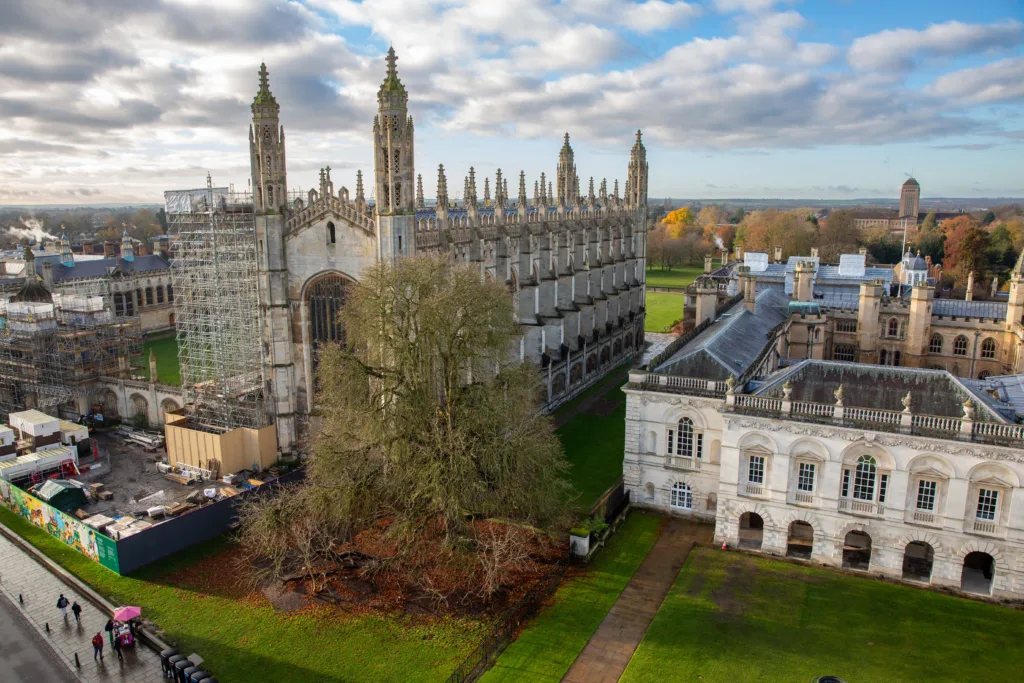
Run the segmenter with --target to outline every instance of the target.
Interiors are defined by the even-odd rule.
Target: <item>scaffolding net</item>
[[[258,297],[255,226],[251,193],[233,193],[227,188],[214,188],[208,179],[207,188],[165,192],[165,204],[169,228],[177,243],[172,269],[172,281],[175,293],[175,315],[182,382],[187,401],[192,404],[192,420],[199,425],[220,429],[243,427],[262,428],[270,423],[265,398],[260,336],[260,310]]]

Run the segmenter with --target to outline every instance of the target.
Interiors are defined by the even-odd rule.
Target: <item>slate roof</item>
[[[107,277],[115,268],[120,267],[123,271],[136,273],[169,270],[171,266],[169,261],[159,255],[135,256],[133,262],[120,258],[108,258],[76,262],[74,266],[69,267],[57,262],[53,263],[53,278],[54,282],[74,279]],[[36,267],[37,272],[41,274],[42,270],[42,264],[37,262]]]
[[[746,371],[769,342],[767,335],[775,327],[784,321],[790,298],[775,289],[766,289],[757,293],[755,313],[747,310],[743,302],[739,302],[723,314],[710,326],[653,371],[662,374],[724,380],[730,375],[738,377]]]
[[[1024,421],[1024,374],[991,376],[983,380],[964,380],[964,382],[976,386],[997,410],[1004,413],[1010,419],[1016,421]]]
[[[999,320],[1005,320],[1007,312],[1007,302],[991,301],[969,301],[958,299],[934,299],[932,313],[934,315],[994,319]]]

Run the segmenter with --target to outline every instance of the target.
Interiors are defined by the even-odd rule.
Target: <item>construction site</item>
[[[208,176],[207,188],[165,192],[165,205],[170,233],[175,234],[177,245],[171,278],[176,294],[176,322],[181,376],[186,404],[177,419],[169,415],[165,427],[168,462],[180,462],[208,472],[214,477],[244,469],[262,470],[276,460],[276,430],[268,412],[261,339],[261,311],[257,285],[257,252],[252,195],[214,187]]]
[[[138,317],[115,316],[106,305],[102,296],[82,294],[52,294],[39,282],[31,281],[8,302],[0,302],[0,412],[5,418],[9,413],[29,409],[36,409],[62,413],[70,417],[100,412],[93,403],[95,380],[102,378],[127,378],[138,372],[141,363],[142,337]]]

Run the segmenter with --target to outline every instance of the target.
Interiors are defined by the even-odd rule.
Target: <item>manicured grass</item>
[[[649,287],[677,287],[682,288],[692,283],[699,275],[703,273],[703,265],[695,266],[675,267],[670,270],[663,270],[659,268],[648,268],[646,272],[646,285]]]
[[[573,578],[562,585],[554,596],[553,603],[542,611],[497,660],[493,668],[481,679],[482,683],[520,682],[555,683],[561,679],[597,628],[656,540],[663,518],[634,511],[630,515],[583,575]]]
[[[646,332],[668,332],[670,327],[673,323],[682,319],[685,299],[683,294],[657,292],[646,292],[646,309],[644,325]]]
[[[617,482],[622,476],[622,465],[624,454],[625,416],[625,394],[618,389],[625,380],[612,385],[605,395],[586,412],[578,414],[557,430],[570,465],[569,480],[579,493],[576,503],[587,510],[595,503],[602,493]]]
[[[480,642],[487,628],[480,621],[356,615],[324,607],[311,607],[288,615],[275,610],[261,597],[247,597],[225,578],[232,557],[219,554],[231,545],[224,538],[202,543],[127,577],[118,577],[7,510],[0,507],[0,521],[116,604],[136,604],[163,630],[165,637],[183,652],[198,652],[205,658],[204,669],[224,681],[280,681],[297,682],[336,681],[444,681],[468,653]]]
[[[150,349],[152,349],[156,358],[158,381],[163,384],[180,385],[181,379],[178,355],[178,346],[176,337],[172,335],[165,337],[146,340],[143,347],[143,373],[148,381],[150,379],[149,360]]]
[[[809,681],[818,675],[834,675],[848,681],[888,681],[913,682],[1021,680],[1021,644],[1024,639],[1024,612],[941,594],[808,567],[701,548],[692,553],[621,679],[625,682],[658,681]]]

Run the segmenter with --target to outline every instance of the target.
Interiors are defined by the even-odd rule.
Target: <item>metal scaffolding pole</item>
[[[208,176],[207,188],[203,189],[165,192],[168,226],[177,241],[172,270],[172,281],[175,292],[175,318],[183,389],[193,406],[191,419],[198,424],[220,429],[241,427],[260,428],[269,424],[264,388],[259,302],[258,298],[255,225],[251,193],[231,193],[228,188],[214,188]]]

